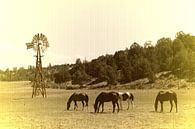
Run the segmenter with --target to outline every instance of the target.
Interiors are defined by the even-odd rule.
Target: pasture
[[[71,90],[47,89],[47,98],[43,98],[39,96],[32,99],[31,96],[32,89],[28,82],[0,82],[0,129],[132,129],[130,128],[137,129],[191,129],[195,128],[195,89],[185,90],[187,89],[173,90],[177,93],[178,101],[178,113],[175,112],[175,105],[173,108],[172,113],[169,113],[170,107],[169,101],[164,103],[164,113],[158,113],[154,112],[154,101],[158,91],[153,89],[147,90],[127,90],[134,94],[135,98],[134,105],[135,103],[134,109],[131,109],[131,104],[129,110],[126,110],[127,104],[126,102],[123,102],[123,109],[118,113],[112,113],[112,106],[111,102],[104,104],[104,113],[100,113],[96,114],[92,112],[94,112],[93,105],[96,97],[100,92],[106,90]],[[89,96],[89,104],[88,111],[86,111],[86,108],[81,112],[82,106],[80,102],[78,102],[78,110],[73,112],[73,103],[71,104],[70,111],[66,111],[66,104],[69,97],[72,93],[77,91],[86,92]],[[160,103],[159,105],[159,111],[160,109]]]

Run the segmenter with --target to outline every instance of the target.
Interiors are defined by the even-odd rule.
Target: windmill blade
[[[33,48],[36,52],[38,49],[39,46],[43,52],[49,47],[49,44],[47,38],[44,34],[40,33],[41,34],[37,33],[38,34],[34,35],[31,43],[27,43],[26,46],[27,44],[27,49]]]
[[[49,47],[49,44],[47,40],[46,45],[46,47]]]

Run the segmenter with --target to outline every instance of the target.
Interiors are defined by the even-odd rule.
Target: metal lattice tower
[[[36,34],[33,38],[32,42],[28,43],[26,43],[27,49],[29,49],[33,48],[36,53],[36,62],[35,75],[32,87],[33,87],[32,96],[32,98],[36,96],[40,93],[41,93],[43,97],[46,97],[47,96],[46,92],[46,88],[45,83],[43,76],[42,63],[41,56],[42,58],[41,51],[43,52],[45,51],[48,46],[49,48],[49,44],[47,40],[46,36],[41,33],[42,34],[37,33],[39,34]]]

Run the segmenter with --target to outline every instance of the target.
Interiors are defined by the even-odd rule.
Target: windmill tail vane
[[[26,43],[27,49],[30,49],[34,47],[34,43]]]

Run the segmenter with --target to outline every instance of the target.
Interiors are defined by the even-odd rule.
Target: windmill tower
[[[36,53],[36,64],[34,80],[32,87],[33,87],[32,96],[32,98],[36,96],[37,95],[39,94],[37,93],[41,93],[43,97],[46,97],[46,91],[45,84],[43,76],[42,63],[41,56],[42,58],[41,52],[43,53],[49,46],[49,44],[47,40],[47,37],[41,33],[39,35],[39,33],[37,34],[33,37],[32,42],[28,43],[26,43],[27,49],[31,49],[32,48]]]

